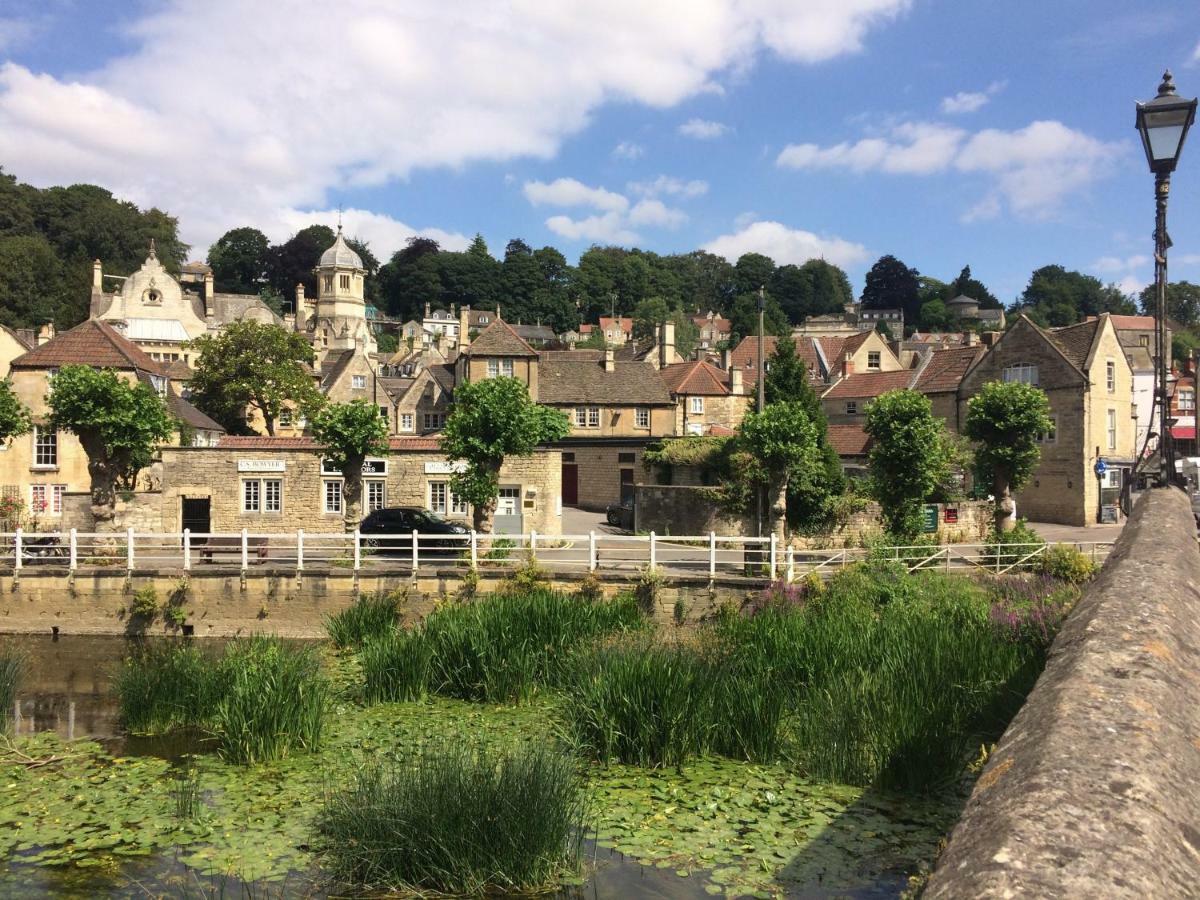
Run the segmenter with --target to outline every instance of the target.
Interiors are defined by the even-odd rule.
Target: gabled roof
[[[633,319],[630,317],[607,317],[601,316],[599,319],[599,325],[602,330],[606,330],[614,325],[618,327],[627,334],[631,333],[633,329]]]
[[[23,334],[7,326],[0,324],[0,329],[9,334],[16,342],[27,350],[33,349],[36,344],[36,336]]]
[[[899,370],[890,372],[853,373],[840,380],[822,395],[822,399],[855,399],[876,397],[888,391],[909,388],[916,373],[912,370]]]
[[[322,364],[321,390],[327,392],[339,380],[355,357],[355,349],[346,349],[337,352],[336,356],[331,353]]]
[[[874,331],[865,331],[843,339],[840,351],[842,356],[848,353],[854,353],[858,351],[874,333]]]
[[[99,368],[140,371],[162,376],[166,374],[162,366],[106,322],[94,319],[89,319],[13,360],[10,367],[30,369],[55,368],[67,365],[88,365]]]
[[[980,345],[931,351],[928,362],[919,372],[915,389],[923,393],[934,393],[956,391],[962,379],[975,361],[985,353],[987,349]]]
[[[1126,330],[1154,330],[1156,327],[1156,318],[1151,316],[1117,315],[1110,315],[1110,319],[1115,329],[1119,331]]]
[[[843,425],[829,425],[827,431],[829,444],[839,456],[848,456],[852,457],[865,456],[869,448],[871,440],[862,427],[858,425],[847,424]]]
[[[468,346],[463,350],[463,354],[469,356],[494,356],[535,358],[539,354],[516,333],[509,324],[497,318],[476,336]]]
[[[213,431],[224,433],[226,429],[181,396],[172,388],[168,393],[167,402],[170,412],[178,419],[187,425],[198,430]]]
[[[1092,348],[1102,330],[1103,317],[1074,325],[1051,330],[1046,333],[1051,342],[1060,350],[1070,363],[1082,372],[1086,372],[1088,359]]]
[[[659,374],[671,394],[722,396],[729,394],[728,373],[704,361],[697,361],[669,365],[659,370]]]
[[[644,405],[673,405],[663,381],[649,361],[615,360],[612,372],[606,371],[602,360],[578,359],[577,352],[545,351],[540,355],[537,402],[560,405],[603,404],[613,406]]]
[[[757,364],[757,352],[758,340],[757,336],[748,336],[743,338],[732,352],[731,357],[731,365],[740,368],[755,368]],[[779,338],[773,335],[764,335],[764,359],[768,360],[774,354],[778,344]]]

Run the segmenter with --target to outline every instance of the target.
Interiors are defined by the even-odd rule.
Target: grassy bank
[[[163,733],[178,728],[198,728],[217,736],[220,753],[231,762],[249,764],[283,758],[294,750],[313,750],[320,742],[330,695],[329,686],[314,648],[287,644],[275,638],[255,637],[230,642],[219,656],[189,644],[157,643],[146,646],[126,659],[117,673],[114,684],[123,725],[134,733]]]

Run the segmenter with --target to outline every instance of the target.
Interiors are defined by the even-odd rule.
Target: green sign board
[[[923,509],[923,531],[927,533],[937,532],[938,524],[938,509],[936,505],[925,505]]]

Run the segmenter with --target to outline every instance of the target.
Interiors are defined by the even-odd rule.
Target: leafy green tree
[[[768,286],[768,291],[779,303],[791,323],[798,324],[811,316],[839,313],[854,299],[845,271],[823,260],[812,259],[800,266],[784,265],[776,269]]]
[[[662,297],[652,297],[639,302],[633,311],[633,338],[657,337],[660,326],[667,321],[671,313],[667,303]]]
[[[596,327],[582,340],[575,345],[579,349],[606,349],[608,345],[602,330]]]
[[[937,297],[922,304],[915,324],[920,330],[930,332],[942,332],[954,330],[957,326],[957,322],[953,314],[948,310],[944,301]]]
[[[308,416],[320,407],[322,399],[309,368],[314,359],[312,347],[305,337],[275,325],[246,320],[232,323],[215,335],[203,335],[187,345],[199,356],[190,384],[192,402],[230,430],[244,430],[246,408],[259,411],[269,435],[274,435],[275,423],[282,408],[289,403]]]
[[[0,381],[0,445],[6,445],[11,438],[26,434],[30,431],[32,426],[29,411],[21,402],[13,390],[9,381]]]
[[[862,306],[867,309],[903,309],[906,323],[917,321],[920,307],[920,293],[919,272],[891,255],[885,255],[878,260],[867,273],[864,290],[861,298]]]
[[[329,403],[317,412],[312,421],[312,432],[315,439],[325,447],[324,455],[342,474],[344,481],[344,519],[346,532],[354,532],[362,518],[362,471],[366,459],[371,456],[385,456],[389,451],[387,420],[381,416],[377,407],[366,399],[358,399],[345,403]]]
[[[618,247],[592,246],[581,255],[577,266],[575,286],[579,293],[584,321],[595,322],[599,316],[605,316],[615,313],[623,314],[632,311],[632,304],[627,308],[618,305],[618,281],[628,251]]]
[[[776,269],[774,261],[764,254],[750,252],[742,255],[735,263],[735,287],[738,294],[756,293],[760,288],[770,287]]]
[[[414,236],[408,240],[405,247],[393,254],[389,262],[381,267],[378,278],[381,303],[388,313],[394,316],[405,318],[423,315],[423,304],[438,299],[442,293],[440,270],[440,248],[435,240]]]
[[[966,265],[961,271],[958,277],[946,287],[943,299],[948,301],[960,295],[964,295],[978,301],[981,309],[996,309],[1001,307],[1001,303],[984,284],[972,276],[970,266]]]
[[[682,311],[676,310],[670,314],[669,318],[675,325],[675,348],[678,355],[684,360],[690,359],[699,342],[700,330],[691,317]]]
[[[1200,286],[1187,281],[1167,283],[1167,317],[1182,325],[1192,328],[1200,323]],[[1141,314],[1151,316],[1156,315],[1156,305],[1155,286],[1152,282],[1139,293],[1138,298]]]
[[[758,299],[757,293],[743,294],[736,298],[729,314],[733,334],[739,339],[757,334],[758,311],[757,307]],[[765,301],[764,316],[764,333],[769,335],[786,336],[792,332],[787,317],[774,299],[768,294]]]
[[[212,270],[215,284],[221,291],[246,294],[258,293],[266,281],[271,262],[269,241],[264,233],[254,227],[239,227],[226,232],[209,248],[207,259]]]
[[[662,265],[674,272],[679,293],[686,308],[702,314],[710,310],[721,311],[727,309],[736,293],[734,285],[735,275],[734,267],[722,257],[699,249],[690,253],[674,255],[662,258]]]
[[[874,400],[868,409],[864,429],[873,441],[869,454],[871,491],[880,505],[889,531],[898,536],[908,537],[920,534],[922,505],[944,480],[948,461],[943,422],[933,416],[930,399],[910,389],[885,392]]]
[[[1175,363],[1180,366],[1185,365],[1187,360],[1195,355],[1200,349],[1200,337],[1192,330],[1186,330],[1172,332],[1172,356]]]
[[[501,263],[491,256],[486,243],[481,235],[477,234],[468,248],[463,253],[443,252],[437,255],[439,277],[441,284],[441,301],[447,305],[468,305],[475,309],[495,309],[496,302],[504,295],[501,280]]]
[[[270,249],[268,275],[270,286],[282,296],[290,298],[294,296],[296,284],[303,284],[308,296],[317,296],[317,282],[314,270],[318,264],[322,253],[334,243],[336,233],[326,225],[315,224],[302,229],[285,242]]]
[[[35,327],[61,318],[61,311],[66,301],[63,267],[54,249],[47,240],[39,235],[0,237],[0,323],[12,327]]]
[[[1048,265],[1034,271],[1018,303],[1018,310],[1027,314],[1032,320],[1044,326],[1059,327],[1077,323],[1089,316],[1096,316],[1102,313],[1131,314],[1135,312],[1134,303],[1115,286],[1102,284],[1097,278],[1056,265]]]
[[[529,456],[539,444],[561,439],[569,433],[569,422],[563,413],[532,401],[524,383],[514,378],[502,377],[460,384],[456,387],[442,437],[442,449],[448,459],[465,461],[466,470],[451,477],[451,491],[473,506],[473,524],[476,531],[491,533],[499,488],[499,471],[508,456]]]
[[[787,501],[789,481],[794,478],[823,469],[819,443],[819,428],[801,402],[786,401],[767,406],[763,411],[747,413],[739,427],[737,445],[740,452],[739,468],[766,493],[769,531],[782,539],[786,539]]]
[[[1017,382],[990,382],[969,400],[963,435],[977,443],[975,457],[977,472],[981,481],[990,482],[995,500],[995,527],[997,532],[1010,531],[1014,527],[1012,493],[1020,490],[1028,481],[1037,467],[1040,457],[1038,438],[1051,430],[1050,407],[1045,392],[1031,385]]]
[[[153,388],[141,381],[129,381],[110,369],[98,369],[85,365],[68,365],[60,368],[53,379],[46,400],[50,410],[49,427],[75,434],[88,458],[93,512],[98,524],[111,522],[115,512],[116,487],[134,488],[138,472],[151,462],[155,448],[169,439],[179,426],[169,413],[166,404]]]
[[[377,350],[382,354],[394,354],[399,348],[399,340],[397,332],[393,331],[380,331],[376,333]]]

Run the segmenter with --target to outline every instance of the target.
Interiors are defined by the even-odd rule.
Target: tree
[[[683,359],[690,359],[699,342],[700,330],[692,318],[682,311],[676,310],[670,314],[669,319],[675,326],[675,348],[678,355]]]
[[[758,299],[757,293],[741,294],[734,302],[729,315],[733,334],[738,338],[757,335],[758,311],[757,307]],[[768,294],[766,298],[764,312],[764,333],[770,335],[785,336],[792,333],[787,317],[774,299]]]
[[[909,267],[894,256],[886,255],[878,260],[867,273],[865,285],[861,300],[865,309],[902,309],[906,322],[915,322],[919,316],[920,296],[919,272]]]
[[[981,481],[990,482],[995,500],[995,528],[998,533],[1014,528],[1011,493],[1021,489],[1033,474],[1040,458],[1039,437],[1051,431],[1050,408],[1045,393],[1032,385],[1016,382],[990,382],[969,400],[964,430],[965,436],[978,444],[975,453],[976,469]]]
[[[115,511],[115,490],[119,485],[132,490],[139,471],[150,463],[155,448],[170,438],[178,426],[169,413],[163,399],[145,382],[127,380],[109,368],[101,370],[85,365],[68,365],[60,368],[53,378],[46,400],[50,410],[49,427],[75,434],[88,458],[93,513],[98,524],[112,521]]]
[[[662,265],[675,274],[681,299],[687,309],[700,313],[727,309],[736,293],[734,286],[735,268],[722,257],[699,249],[687,254],[674,255],[662,258]]]
[[[569,433],[569,422],[563,413],[532,401],[524,383],[514,378],[503,377],[461,384],[456,387],[442,437],[442,448],[448,459],[465,461],[466,470],[451,477],[452,492],[473,506],[473,524],[476,531],[490,533],[499,491],[499,472],[507,456],[529,456],[540,443],[562,439]]]
[[[358,399],[345,403],[329,403],[315,414],[312,424],[313,437],[324,446],[324,456],[343,474],[344,522],[346,532],[353,532],[361,521],[362,471],[367,457],[387,454],[389,449],[387,421],[375,405],[365,399]]]
[[[315,269],[323,252],[333,244],[335,239],[335,232],[326,225],[313,224],[303,229],[282,244],[270,248],[269,256],[268,279],[271,287],[281,295],[290,298],[294,296],[296,284],[303,284],[308,296],[317,296],[317,286]]]
[[[266,281],[271,262],[271,247],[265,234],[254,227],[240,227],[226,232],[208,249],[207,261],[213,272],[214,284],[225,292],[246,294],[259,293]]]
[[[978,301],[981,309],[999,309],[1002,304],[983,284],[972,276],[970,266],[966,264],[961,271],[958,277],[946,287],[943,299],[948,301],[960,295],[964,295]]]
[[[671,315],[666,301],[660,297],[652,297],[639,302],[633,311],[633,338],[657,337],[660,327]]]
[[[840,268],[820,259],[810,259],[800,266],[784,265],[775,270],[768,287],[768,292],[777,299],[792,324],[799,324],[809,317],[842,312],[847,305],[853,301],[853,293],[846,275]]]
[[[1169,282],[1166,288],[1167,316],[1182,325],[1192,327],[1200,324],[1200,286],[1187,281]],[[1140,309],[1142,314],[1151,316],[1156,315],[1156,304],[1155,285],[1152,283],[1144,288],[1138,295]]]
[[[20,436],[29,432],[32,426],[29,412],[12,389],[10,381],[0,381],[0,445],[6,445],[11,438]]]
[[[890,532],[898,536],[908,537],[920,534],[922,505],[944,480],[948,461],[943,422],[933,416],[930,399],[912,390],[894,390],[882,394],[872,402],[868,410],[864,429],[873,441],[869,454],[872,492],[882,508],[884,518]]]
[[[435,240],[415,236],[409,238],[405,247],[393,254],[392,259],[381,268],[378,277],[381,303],[390,315],[401,317],[422,316],[423,304],[438,299],[442,292],[440,272],[440,248]]]
[[[42,324],[60,319],[61,311],[68,299],[65,295],[62,264],[50,243],[41,235],[0,237],[0,323],[12,327],[36,327]]]
[[[794,401],[786,401],[767,406],[763,411],[747,413],[738,430],[739,467],[766,492],[769,531],[782,539],[786,538],[786,515],[789,480],[796,474],[821,468],[818,427],[802,404]]]
[[[742,255],[735,264],[734,283],[738,294],[756,293],[760,288],[770,287],[776,268],[774,261],[769,257],[759,253],[750,252]]]
[[[1047,265],[1034,271],[1018,303],[1018,309],[1043,326],[1058,327],[1075,324],[1090,316],[1097,316],[1105,312],[1120,314],[1131,314],[1136,311],[1133,303],[1114,285],[1105,286],[1095,277],[1066,269],[1057,265]]]
[[[282,408],[289,402],[306,415],[313,414],[323,401],[307,366],[315,360],[312,348],[304,336],[274,325],[244,320],[231,323],[216,335],[203,335],[187,345],[198,357],[190,384],[192,402],[231,430],[243,430],[246,408],[256,409],[262,417],[268,434],[273,436],[275,423]]]
[[[951,331],[957,327],[957,322],[954,316],[947,308],[943,301],[939,298],[930,300],[922,304],[915,324],[920,330],[930,332],[940,332]]]

